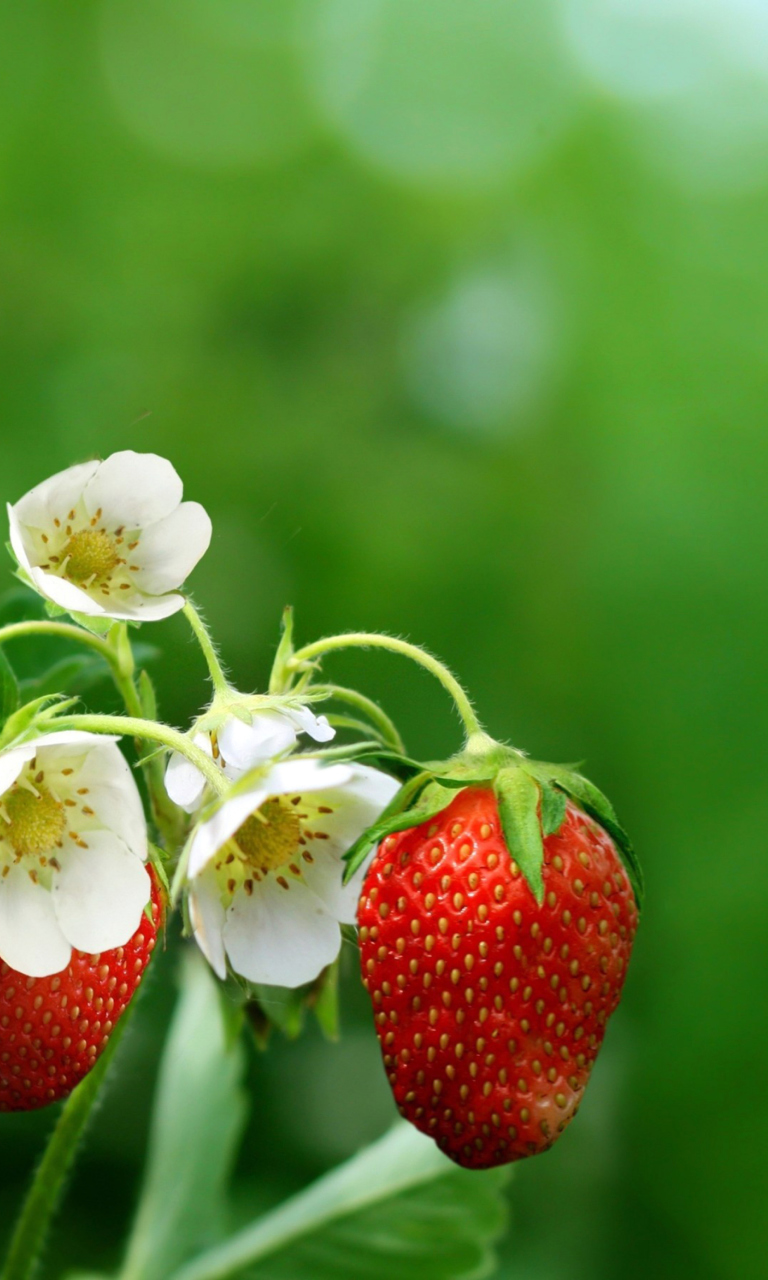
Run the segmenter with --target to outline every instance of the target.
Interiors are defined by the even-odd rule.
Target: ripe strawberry
[[[162,913],[161,889],[152,871],[152,924],[145,914],[131,940],[123,947],[91,956],[74,950],[68,968],[56,975],[44,978],[27,977],[0,961],[0,1112],[32,1110],[66,1097],[93,1066],[105,1047],[114,1026],[133,997],[154,948]]]
[[[533,793],[533,825],[519,844],[521,855],[538,840],[539,866],[523,874],[508,847],[509,832],[524,830],[518,815],[503,814],[504,797],[487,786],[467,786],[424,822],[385,836],[367,874],[359,908],[362,978],[371,995],[386,1071],[402,1115],[435,1139],[448,1156],[468,1168],[486,1168],[547,1150],[576,1112],[610,1016],[619,1000],[639,916],[632,887],[613,839],[600,824],[552,786],[552,774]],[[584,779],[561,769],[556,786],[579,791],[612,814],[609,804]],[[527,777],[511,779],[529,797],[530,774],[541,780],[545,766],[525,765]],[[554,794],[558,815],[542,829],[536,806],[552,808]]]

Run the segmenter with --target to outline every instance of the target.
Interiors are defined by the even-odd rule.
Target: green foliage
[[[558,831],[565,817],[566,809],[566,798],[563,792],[547,784],[541,784],[541,818],[542,832],[545,837]]]
[[[492,1242],[500,1235],[506,1217],[501,1191],[509,1176],[508,1169],[481,1173],[464,1171],[447,1160],[429,1140],[408,1125],[400,1123],[384,1138],[224,1244],[175,1273],[169,1280],[224,1280],[251,1277],[260,1280],[399,1280],[476,1280],[493,1270]]]
[[[543,853],[542,829],[539,817],[539,789],[536,783],[522,768],[514,766],[500,771],[494,783],[494,790],[507,846],[539,903],[543,902]]]
[[[189,951],[181,968],[181,995],[162,1061],[154,1108],[149,1153],[143,1188],[119,1280],[167,1280],[170,1272],[217,1235],[222,1226],[225,1190],[247,1111],[242,1085],[244,1061],[242,1045],[229,1043],[215,980],[198,954]]]
[[[14,671],[2,648],[0,648],[0,725],[5,724],[8,719],[17,709],[20,703],[20,686]]]

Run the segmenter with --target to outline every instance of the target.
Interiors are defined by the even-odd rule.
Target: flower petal
[[[13,552],[21,568],[29,573],[31,569],[30,555],[34,553],[30,542],[29,552],[26,544],[24,529],[20,522],[15,508],[10,504],[6,504],[9,526],[10,541]]]
[[[260,785],[267,795],[275,795],[315,791],[322,791],[335,787],[342,787],[352,779],[354,772],[353,766],[343,764],[326,764],[312,758],[297,757],[290,760],[277,763],[260,781]]]
[[[312,819],[312,829],[321,831],[325,839],[313,839],[310,846],[314,861],[302,865],[304,879],[340,923],[356,923],[359,896],[366,869],[364,864],[346,886],[342,884],[344,866],[342,857],[361,834],[374,823],[399,788],[399,783],[388,775],[369,767],[355,765],[353,778],[344,787],[323,792],[324,805],[333,811]]]
[[[35,743],[27,743],[0,753],[0,795],[4,794],[13,784],[22,772],[25,764],[34,758],[36,752]]]
[[[309,706],[303,706],[295,708],[287,708],[285,714],[291,718],[300,730],[306,733],[316,741],[321,742],[327,742],[335,737],[335,729],[330,725],[326,716],[316,716]]]
[[[248,816],[256,810],[268,797],[268,793],[260,786],[229,798],[225,801],[208,820],[202,823],[193,834],[188,855],[187,876],[193,878],[197,876],[220,848],[235,832]]]
[[[228,716],[218,731],[218,740],[223,761],[235,772],[232,776],[227,768],[227,775],[235,777],[291,748],[296,743],[296,731],[288,719],[278,711],[267,710],[253,713],[251,725],[234,716]]]
[[[86,750],[107,743],[117,743],[120,739],[119,735],[98,734],[86,731],[74,730],[64,730],[42,735],[23,744],[25,749],[29,747],[34,747],[36,751],[43,747],[47,748],[66,746],[83,746]]]
[[[0,882],[0,957],[12,968],[31,977],[44,977],[61,972],[69,963],[72,950],[57,921],[52,894],[40,885],[33,882],[22,866],[12,866],[9,872]]]
[[[145,528],[141,534],[139,547],[135,553],[136,562],[140,567],[135,577],[140,590],[151,595],[160,595],[179,588],[209,547],[212,530],[210,518],[204,508],[197,502],[184,502],[169,515]]]
[[[282,888],[271,875],[255,886],[251,897],[240,891],[228,909],[224,932],[225,947],[234,970],[249,981],[294,988],[314,979],[338,955],[341,939],[339,927],[316,896],[300,880],[290,879],[288,889]]]
[[[109,617],[120,620],[143,622],[158,621],[171,616],[181,610],[185,603],[184,597],[178,594],[169,594],[157,597],[145,596],[137,592],[129,597],[128,602],[121,598],[119,605],[108,604],[103,611]]]
[[[61,931],[71,945],[82,952],[95,953],[125,945],[137,930],[151,893],[150,877],[142,862],[110,831],[91,831],[87,837],[87,849],[70,843],[59,857],[61,869],[54,874],[52,897]]]
[[[223,931],[225,920],[225,913],[218,890],[215,874],[205,871],[195,882],[189,893],[189,910],[195,939],[202,952],[219,978],[223,980],[226,976],[226,960],[223,939]]]
[[[178,752],[173,752],[169,759],[164,778],[165,787],[170,799],[186,812],[191,813],[199,806],[206,785],[204,776],[194,765]],[[196,733],[192,742],[211,758],[213,753],[209,736],[203,733]]]
[[[355,924],[357,917],[357,911],[360,894],[365,874],[365,867],[361,867],[352,879],[346,886],[342,884],[345,865],[341,858],[331,853],[321,854],[313,848],[313,864],[302,864],[302,872],[305,882],[324,904],[331,915],[340,923]]]
[[[113,454],[103,462],[84,487],[83,494],[86,509],[91,517],[101,507],[107,526],[125,525],[128,529],[137,529],[168,516],[181,502],[183,491],[182,483],[172,464],[168,460],[151,453],[142,454],[128,450]]]
[[[78,612],[88,616],[102,616],[109,613],[102,605],[88,594],[73,584],[33,566],[28,572],[36,588],[41,594],[69,612]]]
[[[65,516],[79,502],[86,484],[95,474],[102,464],[96,459],[69,468],[50,477],[25,494],[13,507],[20,524],[46,531],[55,517]]]
[[[91,741],[90,749],[76,775],[76,789],[88,788],[87,802],[104,828],[114,833],[141,862],[147,858],[147,827],[141,797],[131,769],[118,747],[112,742]],[[90,845],[94,833],[90,830],[85,837]],[[44,768],[43,754],[48,744],[40,750],[39,755]]]

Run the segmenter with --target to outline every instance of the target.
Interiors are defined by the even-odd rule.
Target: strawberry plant
[[[575,1115],[626,977],[642,896],[640,865],[609,801],[578,769],[541,763],[485,734],[466,692],[443,663],[415,645],[377,633],[347,633],[295,647],[291,611],[286,609],[268,688],[250,693],[232,683],[201,615],[183,590],[184,579],[209,546],[211,523],[200,504],[182,501],[182,482],[166,459],[128,452],[78,465],[45,481],[9,508],[11,549],[23,589],[11,598],[19,614],[0,629],[0,1111],[23,1112],[60,1104],[52,1135],[18,1218],[0,1280],[31,1277],[76,1151],[165,927],[175,924],[186,939],[179,1003],[160,1073],[146,1174],[119,1280],[209,1280],[251,1272],[294,1280],[388,1276],[396,1254],[398,1276],[450,1280],[487,1273],[503,1218],[504,1165],[551,1148]],[[390,1133],[276,1209],[228,1233],[229,1174],[248,1108],[243,1088],[244,1045],[267,1050],[273,1029],[295,1038],[311,1016],[331,1040],[339,1030],[338,976],[342,941],[358,941],[363,978],[399,1119]],[[461,749],[447,760],[421,762],[409,755],[390,716],[363,692],[328,681],[320,668],[327,654],[349,647],[386,649],[415,661],[436,676],[454,700],[466,733]],[[208,666],[211,698],[185,733],[162,721],[147,664],[154,650],[136,643],[136,629],[182,613]],[[51,666],[20,680],[5,650],[27,637],[57,645]],[[123,701],[124,714],[93,713],[80,699],[107,677]]]

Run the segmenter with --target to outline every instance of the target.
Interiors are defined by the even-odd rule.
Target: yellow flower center
[[[57,846],[64,832],[66,823],[63,805],[45,788],[41,788],[37,795],[25,788],[17,787],[8,796],[3,798],[3,805],[9,821],[4,833],[18,856],[42,854],[48,852]]]
[[[119,564],[119,557],[114,541],[106,532],[92,529],[85,529],[73,534],[64,548],[64,554],[67,558],[66,573],[74,582],[84,582],[94,578],[101,579],[110,574]]]
[[[258,811],[248,817],[235,833],[233,839],[247,864],[257,870],[266,872],[285,865],[295,857],[301,829],[298,815],[281,803],[279,799],[270,799],[265,802]]]

